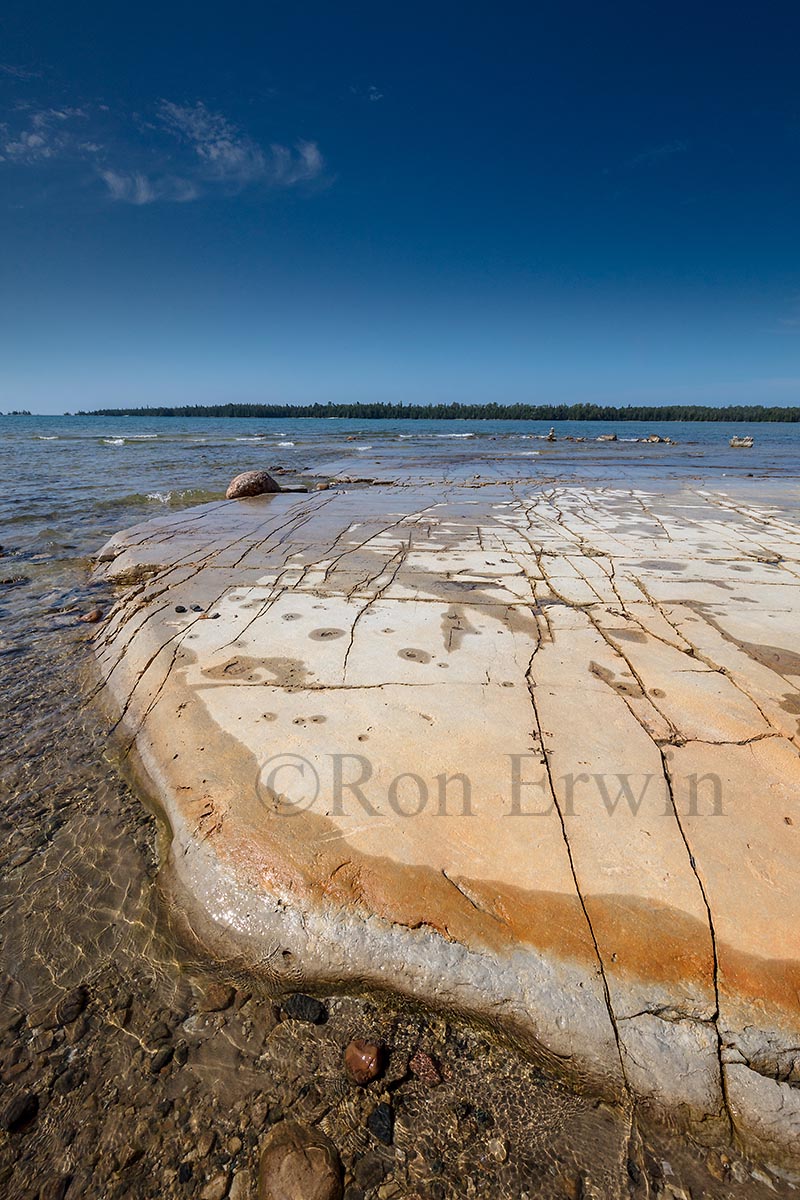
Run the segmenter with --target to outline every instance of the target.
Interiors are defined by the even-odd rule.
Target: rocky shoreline
[[[532,1053],[612,1100],[629,1098],[718,1142],[731,1134],[774,1162],[792,1163],[796,1105],[791,1061],[798,1017],[794,987],[792,837],[797,791],[796,720],[791,635],[800,531],[789,522],[708,493],[666,497],[618,489],[431,486],[414,489],[371,488],[368,517],[359,493],[266,497],[206,507],[142,526],[112,540],[101,556],[100,578],[127,583],[120,602],[97,640],[98,662],[125,751],[172,828],[168,870],[174,911],[186,911],[203,946],[247,964],[272,987],[368,984],[406,993],[450,1011],[471,1014],[526,1040]],[[423,812],[420,788],[441,776],[466,778],[476,808]],[[596,782],[590,810],[576,811],[575,779]],[[623,778],[656,781],[647,799],[627,795]],[[746,895],[730,873],[743,857],[752,864]],[[709,777],[722,789],[698,800],[690,781]],[[524,787],[544,801],[534,814],[518,811]],[[343,750],[363,774],[337,781]],[[499,790],[500,757],[513,760],[509,792]],[[764,802],[753,810],[752,767],[756,764]],[[515,765],[544,767],[540,779],[513,774]],[[518,816],[538,817],[520,843]],[[286,757],[305,766],[288,785]],[[321,790],[308,800],[306,765]],[[774,887],[766,858],[785,880]]]
[[[169,841],[166,833],[104,760],[106,726],[85,700],[77,673],[93,632],[79,617],[108,609],[112,595],[105,586],[74,584],[54,595],[46,584],[14,592],[14,613],[21,613],[12,648],[0,657],[8,752],[0,766],[3,803],[0,848],[0,916],[5,953],[0,988],[0,1190],[12,1200],[192,1198],[219,1193],[256,1200],[260,1160],[270,1132],[293,1120],[330,1138],[340,1159],[345,1200],[452,1200],[459,1198],[648,1197],[760,1200],[794,1194],[793,1187],[729,1146],[708,1149],[649,1120],[639,1106],[606,1103],[567,1086],[509,1043],[468,1024],[380,997],[318,994],[328,1018],[319,1025],[297,1018],[308,1009],[295,992],[263,987],[241,963],[212,963],[164,925],[170,909],[158,897],[159,866]],[[344,1054],[354,1037],[381,1043],[388,1053],[384,1074],[365,1088],[350,1081]],[[381,1141],[368,1122],[388,1102],[393,1112],[392,1144]],[[371,1124],[387,1128],[383,1109]]]

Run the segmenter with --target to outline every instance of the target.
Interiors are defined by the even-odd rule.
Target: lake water
[[[546,442],[549,423],[500,421],[356,421],[340,419],[234,419],[45,417],[0,417],[0,543],[8,541],[65,559],[90,553],[114,530],[131,524],[170,505],[176,508],[221,496],[230,477],[242,469],[261,468],[316,478],[343,473],[389,480],[428,475],[511,477],[611,480],[618,479],[704,480],[722,486],[722,480],[745,477],[796,480],[800,475],[800,424],[647,423],[556,422],[556,443]],[[756,440],[752,450],[731,449],[728,442],[733,433],[751,433]],[[653,433],[671,437],[677,445],[647,445],[637,440]],[[597,442],[598,435],[617,433],[617,443]]]

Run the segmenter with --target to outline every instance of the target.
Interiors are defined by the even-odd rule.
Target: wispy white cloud
[[[358,86],[350,85],[349,90],[352,95],[360,100],[366,100],[369,102],[377,102],[384,99],[384,94],[379,88],[374,85],[369,85],[364,89]]]
[[[0,159],[25,164],[32,164],[60,156],[77,146],[77,135],[72,125],[75,120],[87,118],[85,110],[78,108],[49,108],[36,110],[26,110],[25,126],[10,134],[7,124],[0,127]]]
[[[167,176],[152,178],[141,172],[127,172],[104,168],[97,173],[105,184],[111,199],[139,206],[150,204],[161,199],[174,202],[187,202],[197,198],[199,193],[192,181],[175,176]]]
[[[272,144],[267,151],[241,131],[222,114],[210,111],[201,100],[192,105],[181,105],[162,100],[159,111],[164,126],[193,150],[200,175],[204,179],[241,188],[257,180],[274,186],[289,187],[318,178],[324,170],[324,160],[316,142],[299,141],[292,150],[280,144]]]
[[[266,168],[265,154],[258,144],[239,132],[222,114],[210,111],[201,101],[191,105],[181,105],[163,100],[159,107],[160,117],[165,127],[188,145],[195,154],[204,173],[212,178],[244,184],[264,175]]]
[[[185,203],[219,188],[233,194],[251,185],[279,188],[290,188],[324,178],[324,159],[316,141],[299,141],[291,148],[277,142],[264,148],[225,116],[202,103],[180,104],[162,99],[150,121],[135,117],[119,119],[102,103],[89,108],[68,107],[35,109],[27,104],[19,106],[16,127],[0,124],[0,163],[31,167],[57,159],[70,160],[95,173],[111,201],[139,206],[160,202]]]
[[[299,141],[293,151],[274,143],[270,148],[271,160],[268,164],[268,173],[269,181],[278,186],[290,187],[300,183],[309,182],[321,176],[324,169],[324,161],[316,142]]]
[[[626,166],[635,167],[656,163],[687,152],[690,144],[684,140],[674,140],[647,149],[628,160]]]
[[[4,63],[0,63],[0,74],[19,80],[24,81],[32,80],[41,77],[41,72],[36,71],[13,64]]]
[[[788,313],[778,319],[777,328],[772,332],[787,333],[800,333],[800,298],[794,298]]]

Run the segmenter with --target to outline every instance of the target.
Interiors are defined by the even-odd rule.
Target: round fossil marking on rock
[[[398,652],[398,656],[407,660],[418,662],[424,664],[431,662],[431,655],[425,651],[417,648],[404,648]]]
[[[341,629],[328,627],[321,628],[311,631],[309,637],[315,640],[330,640],[342,637],[345,631]]]

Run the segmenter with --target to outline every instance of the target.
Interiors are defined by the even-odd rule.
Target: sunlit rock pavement
[[[780,510],[718,493],[461,482],[261,497],[213,504],[149,522],[112,539],[99,558],[98,579],[120,586],[118,603],[95,637],[103,701],[123,764],[167,816],[172,831],[162,883],[182,935],[274,989],[380,988],[413,997],[456,1017],[477,1017],[525,1047],[536,1069],[577,1084],[625,1112],[666,1119],[719,1146],[733,1138],[755,1155],[797,1169],[798,924],[800,806],[798,592],[800,525]]]

